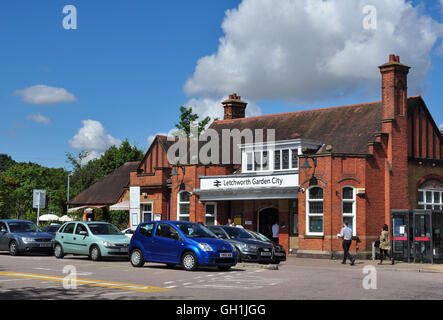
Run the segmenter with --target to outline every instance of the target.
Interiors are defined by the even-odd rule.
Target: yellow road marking
[[[165,288],[143,285],[132,284],[113,282],[96,280],[86,279],[72,279],[72,278],[68,280],[73,284],[94,286],[125,290],[141,292],[147,293],[160,292],[171,291],[173,290]],[[62,277],[49,275],[33,274],[13,272],[0,272],[0,276],[16,277],[30,279],[34,279],[51,281],[60,282],[64,282],[66,278]]]

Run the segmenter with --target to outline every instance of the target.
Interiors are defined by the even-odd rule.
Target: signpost
[[[41,209],[46,207],[46,190],[40,190],[34,189],[33,192],[33,208],[37,208],[37,225],[39,225],[40,208]]]

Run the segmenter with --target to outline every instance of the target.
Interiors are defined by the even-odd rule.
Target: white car
[[[131,239],[134,233],[134,232],[135,231],[130,228],[126,229],[121,232],[127,237]]]

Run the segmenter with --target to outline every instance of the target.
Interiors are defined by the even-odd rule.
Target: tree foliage
[[[71,199],[87,188],[105,177],[127,162],[134,161],[141,161],[144,155],[144,152],[136,147],[131,145],[126,138],[119,147],[112,146],[108,149],[98,158],[90,161],[85,164],[84,161],[88,154],[88,153],[84,151],[80,152],[77,157],[67,152],[67,162],[73,167],[73,174],[70,181],[70,197]]]
[[[179,131],[178,135],[184,137],[191,137],[193,133],[192,130],[192,124],[196,122],[199,118],[198,114],[193,113],[192,107],[188,108],[184,106],[180,106],[180,119],[179,123],[175,124],[175,126]],[[206,117],[206,118],[199,122],[197,126],[198,132],[199,134],[204,131],[206,127],[212,119],[210,117]]]

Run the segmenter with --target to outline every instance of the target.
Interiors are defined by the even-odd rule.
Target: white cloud
[[[440,131],[443,132],[443,124],[441,124],[439,128]],[[442,1],[443,1],[443,0],[442,0]]]
[[[59,103],[68,102],[73,102],[77,100],[74,94],[69,93],[66,89],[62,88],[57,88],[44,85],[37,85],[21,90],[16,90],[15,94],[19,95],[23,101],[31,104],[46,105],[54,105]]]
[[[34,121],[34,122],[48,125],[51,124],[51,120],[47,117],[42,115],[39,113],[37,114],[32,114],[28,116],[28,120]]]
[[[157,133],[148,137],[147,140],[148,148],[149,148],[156,137],[157,135],[168,136],[168,135],[169,134],[165,133],[159,132],[161,133]],[[170,133],[172,131],[171,129]]]
[[[371,94],[380,93],[380,75],[377,67],[387,61],[389,54],[398,54],[402,61],[412,67],[409,86],[411,94],[419,93],[422,85],[431,66],[430,54],[434,45],[443,34],[443,26],[405,0],[372,0],[371,4],[377,8],[377,30],[364,30],[363,25],[364,17],[363,8],[368,4],[368,0],[354,0],[350,1],[336,0],[243,0],[237,9],[228,10],[222,26],[225,36],[221,38],[217,52],[198,61],[193,75],[187,81],[184,86],[185,93],[191,96],[219,97],[236,91],[254,101],[267,100],[282,100],[292,103],[313,103],[354,93]],[[411,50],[411,40],[414,44]]]
[[[98,121],[92,120],[82,120],[83,125],[78,132],[69,142],[72,148],[87,151],[89,154],[87,158],[82,162],[86,162],[92,159],[99,157],[105,150],[114,145],[119,146],[122,142],[118,139],[117,139],[106,133],[106,131],[102,124]]]
[[[187,107],[192,107],[194,113],[197,113],[199,116],[199,120],[203,120],[208,115],[212,120],[216,118],[223,121],[224,114],[224,110],[221,102],[225,100],[229,97],[225,97],[220,99],[206,98],[193,98],[184,104]],[[261,111],[260,107],[253,102],[245,99],[248,103],[246,110],[246,116],[256,116],[261,115]]]

